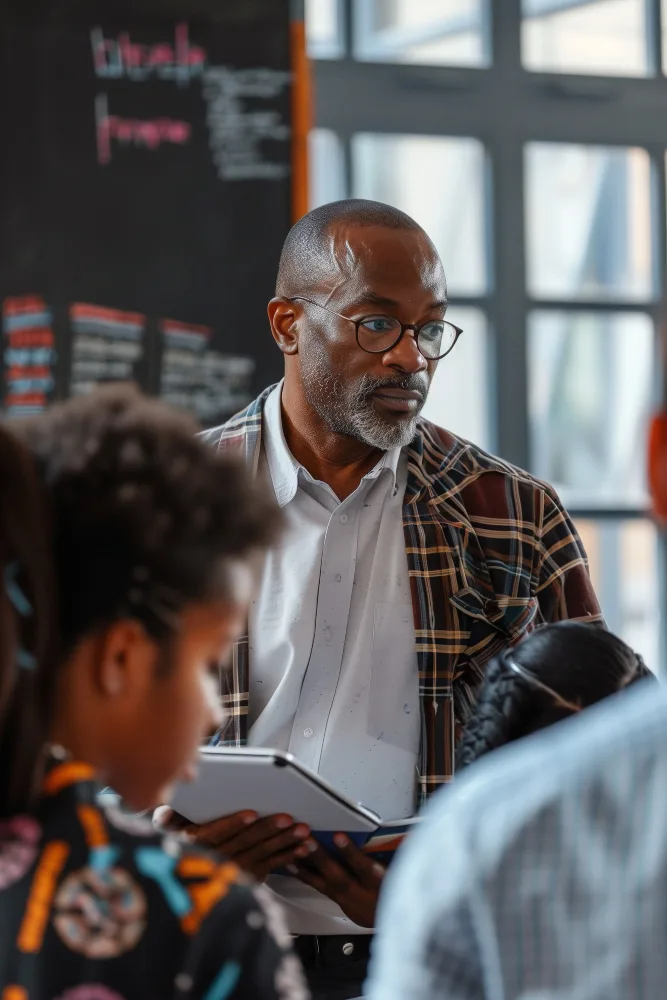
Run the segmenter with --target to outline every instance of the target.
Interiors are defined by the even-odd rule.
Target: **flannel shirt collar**
[[[262,423],[263,443],[271,479],[279,506],[283,507],[293,500],[299,486],[300,479],[316,482],[305,467],[296,460],[290,451],[284,435],[281,411],[281,395],[283,382],[281,381],[270,393],[265,402]],[[391,477],[391,489],[396,487],[397,470],[401,452],[401,448],[395,448],[386,452],[377,464],[363,479],[374,480],[385,474]]]
[[[452,437],[450,447],[446,448],[441,440],[433,431],[433,425],[420,419],[414,439],[407,447],[409,475],[405,498],[406,503],[416,503],[426,500],[433,504],[449,501],[457,513],[457,520],[464,526],[471,528],[463,506],[457,499],[458,493],[484,471],[473,458],[468,442]],[[257,473],[262,442],[262,417],[267,400],[282,383],[275,383],[267,388],[242,411],[225,424],[222,436],[220,427],[204,434],[205,439],[238,440],[243,449],[245,459],[253,474]],[[494,463],[510,472],[511,468],[494,457]]]
[[[431,423],[420,419],[414,439],[406,448],[408,460],[408,477],[403,507],[419,513],[420,520],[427,518],[446,523],[451,547],[459,552],[458,562],[465,576],[465,566],[475,565],[474,579],[451,595],[450,601],[467,615],[494,623],[503,617],[504,609],[498,601],[487,566],[486,558],[460,497],[465,488],[486,471],[479,463],[469,443],[450,434],[448,444],[444,442]],[[262,418],[267,401],[280,382],[268,387],[244,410],[227,423],[220,438],[220,428],[213,429],[206,437],[216,435],[221,440],[233,440],[242,450],[248,468],[257,475],[262,444]],[[512,473],[511,467],[494,457],[493,465]]]

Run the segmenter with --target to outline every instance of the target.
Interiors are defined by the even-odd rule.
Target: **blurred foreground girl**
[[[196,439],[191,420],[127,388],[112,388],[58,406],[22,425],[0,426],[0,997],[4,1000],[160,1000],[167,998],[294,1000],[305,996],[300,969],[280,917],[232,865],[156,832],[136,814],[168,799],[171,783],[193,775],[198,745],[222,721],[217,696],[219,676],[244,620],[251,591],[253,554],[274,540],[278,527],[275,509],[249,488],[244,472]],[[114,788],[134,814],[99,808],[97,792],[105,784]]]

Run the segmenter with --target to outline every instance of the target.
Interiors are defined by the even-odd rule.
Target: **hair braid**
[[[529,684],[518,675],[508,670],[501,656],[497,656],[488,666],[480,695],[456,753],[456,770],[466,767],[480,757],[508,742],[519,721],[524,717],[531,698]]]

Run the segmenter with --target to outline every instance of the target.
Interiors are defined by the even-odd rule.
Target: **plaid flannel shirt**
[[[504,647],[514,644],[540,624],[566,619],[602,620],[599,607],[588,573],[587,559],[577,532],[554,491],[547,485],[423,419],[408,450],[408,478],[403,507],[403,523],[414,616],[421,710],[421,748],[418,768],[421,800],[452,777],[455,738],[470,714],[487,660]],[[238,746],[246,743],[249,693],[249,656],[247,633],[234,647],[231,671],[223,673],[221,697],[230,718],[214,742]],[[203,439],[220,450],[239,452],[255,475],[259,465],[263,409],[272,385],[244,410],[223,425],[206,432]]]

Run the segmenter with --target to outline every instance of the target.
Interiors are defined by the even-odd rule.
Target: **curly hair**
[[[619,691],[638,680],[653,677],[641,657],[619,638],[602,628],[579,622],[561,622],[538,629],[514,649],[494,657],[487,666],[475,709],[467,724],[456,752],[456,770],[464,768],[489,752],[563,719],[572,713],[562,701],[585,708]],[[512,660],[520,670],[511,669]]]
[[[276,536],[280,516],[273,501],[251,487],[244,465],[216,452],[195,436],[198,429],[192,418],[128,387],[114,386],[59,405],[17,427],[36,458],[53,506],[56,569],[60,603],[60,636],[65,653],[84,635],[123,616],[138,617],[157,639],[169,631],[168,619],[187,603],[203,599],[224,588],[219,561],[243,557],[253,549],[266,547]]]
[[[50,691],[55,670],[82,638],[125,618],[137,618],[156,641],[168,645],[180,611],[189,604],[230,597],[230,562],[247,559],[253,551],[267,547],[277,536],[282,519],[270,495],[254,489],[243,464],[215,451],[196,437],[197,425],[189,417],[126,386],[108,386],[88,396],[64,402],[35,417],[13,423],[11,439],[22,453],[47,505],[52,529],[43,563],[51,567],[42,579],[53,580],[47,604],[57,604],[57,653],[37,667],[46,692]],[[0,450],[0,496],[8,497],[5,506],[18,505],[25,522],[20,533],[10,519],[0,521],[0,552],[6,550],[33,574],[29,546],[44,531],[47,520],[38,516],[36,504],[23,503],[11,480],[6,457]],[[14,740],[14,752],[2,760],[35,761],[38,753],[34,741]],[[49,706],[41,716],[40,740],[47,730]],[[40,601],[32,618],[43,621],[44,601]],[[0,692],[7,674],[3,663]],[[0,717],[0,739],[5,734]],[[0,813],[5,808],[0,792]]]

